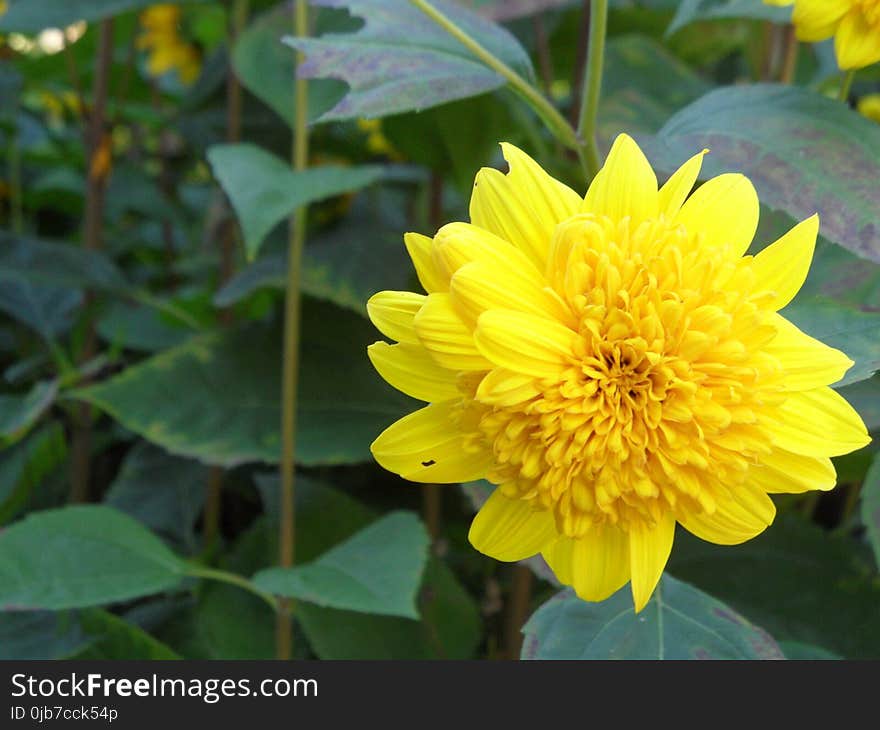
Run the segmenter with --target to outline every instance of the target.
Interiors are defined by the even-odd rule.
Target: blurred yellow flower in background
[[[858,102],[857,107],[860,114],[876,122],[880,123],[880,92],[863,96]]]
[[[392,160],[401,160],[402,156],[398,150],[394,147],[385,135],[382,128],[382,124],[380,119],[374,119],[358,118],[356,122],[358,130],[366,135],[366,148],[371,154],[379,156],[384,156]]]
[[[690,194],[699,174],[704,152],[687,161],[661,188],[649,163],[633,139],[621,134],[584,198],[552,177],[517,147],[502,144],[510,174],[485,168],[476,175],[470,206],[471,223],[445,224],[433,238],[409,232],[404,240],[426,294],[384,291],[371,297],[367,309],[376,328],[398,344],[376,342],[368,353],[380,376],[402,392],[430,404],[389,426],[371,445],[379,464],[413,482],[450,483],[486,479],[498,486],[475,518],[468,537],[477,549],[502,561],[516,561],[541,553],[560,580],[585,600],[602,601],[630,581],[635,607],[641,611],[651,596],[670,555],[676,523],[706,541],[727,545],[748,541],[774,520],[775,506],[768,493],[830,490],[837,480],[830,457],[854,451],[871,441],[860,417],[830,385],[853,365],[845,354],[810,337],[778,313],[794,297],[808,273],[819,228],[817,215],[802,222],[756,256],[745,255],[757,230],[760,202],[749,179],[734,173],[713,178]]]
[[[817,42],[833,37],[838,63],[841,69],[848,70],[865,67],[880,61],[880,0],[763,0],[766,4],[778,6],[794,5],[792,20],[799,40],[807,42]]]
[[[141,32],[137,40],[137,47],[148,52],[147,69],[152,76],[160,76],[171,71],[176,71],[181,82],[186,85],[192,84],[198,77],[201,71],[202,59],[198,48],[184,39],[180,34],[181,12],[179,6],[168,4],[160,4],[148,8],[140,15]]]

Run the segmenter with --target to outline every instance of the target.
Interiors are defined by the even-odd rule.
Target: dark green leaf
[[[880,205],[880,189],[875,182],[880,178],[880,127],[838,102],[802,88],[764,84],[733,86],[713,91],[676,114],[659,132],[654,158],[661,167],[672,170],[702,148],[711,149],[702,169],[705,177],[728,171],[743,172],[754,182],[763,205],[783,210],[799,221],[818,211],[822,221],[821,232],[826,238],[863,257],[880,262],[880,226],[875,215]]]
[[[233,62],[236,73],[246,88],[293,126],[295,114],[294,84],[290,81],[296,76],[296,56],[281,42],[294,26],[292,14],[293,6],[289,3],[282,3],[261,15],[246,28],[237,41],[233,51]],[[343,82],[329,79],[312,81],[308,86],[308,120],[313,121],[336,105],[344,95],[347,87]],[[322,13],[318,13],[316,24],[320,30]]]
[[[322,555],[313,562],[291,568],[271,568],[257,573],[252,580],[261,590],[322,606],[365,613],[418,618],[415,597],[427,557],[428,537],[423,526],[412,513],[393,512]]]
[[[678,531],[668,570],[676,576],[711,593],[760,624],[778,640],[813,644],[851,658],[880,658],[880,624],[877,620],[877,607],[880,603],[880,585],[872,584],[871,568],[856,551],[857,544],[849,538],[837,537],[790,515],[782,515],[765,533],[740,546],[718,546],[698,540],[684,531]]]
[[[189,552],[196,548],[194,526],[203,506],[208,478],[208,469],[201,463],[174,456],[145,442],[139,442],[128,453],[117,475],[105,497],[106,504],[128,514],[154,531],[172,540],[174,544]]]
[[[112,303],[101,315],[97,322],[97,330],[101,337],[113,347],[153,352],[179,345],[193,335],[193,330],[168,321],[156,308],[117,301]]]
[[[786,23],[791,17],[791,7],[775,7],[767,5],[761,0],[682,0],[666,34],[670,35],[686,25],[699,20],[709,20],[729,18],[749,18],[767,20],[779,23]]]
[[[323,166],[296,172],[285,162],[254,145],[245,143],[213,146],[207,153],[215,175],[229,197],[238,216],[244,235],[247,254],[251,259],[255,256],[266,235],[279,223],[289,216],[295,208],[369,185],[381,176],[382,168],[374,166],[348,167]]]
[[[90,645],[71,658],[80,660],[163,660],[181,658],[167,646],[148,634],[142,629],[109,612],[98,609],[88,609],[79,613],[80,623],[86,635],[92,639]]]
[[[56,422],[47,425],[31,434],[25,439],[0,454],[0,525],[7,523],[17,514],[28,501],[31,494],[67,457],[67,447],[63,430],[60,424]]]
[[[787,642],[780,642],[779,644],[784,654],[786,659],[795,660],[838,660],[842,658],[839,655],[816,646],[791,641]]]
[[[0,30],[5,31],[34,32],[47,28],[66,27],[80,20],[94,21],[120,14],[128,11],[137,10],[156,4],[154,0],[63,0],[19,0],[10,4],[8,11],[0,20]],[[206,2],[206,0],[179,0],[177,4]]]
[[[873,550],[876,564],[880,569],[880,454],[874,460],[864,480],[861,496],[861,519],[867,531],[868,538]]]
[[[304,52],[306,57],[298,73],[307,78],[334,78],[344,80],[351,90],[335,107],[320,117],[320,121],[385,116],[407,111],[425,109],[458,99],[470,97],[501,87],[505,83],[504,78],[481,63],[459,42],[406,0],[314,0],[313,4],[322,7],[347,8],[354,15],[364,20],[364,26],[355,33],[326,35],[319,38],[285,38],[286,43]],[[511,34],[459,5],[441,0],[433,0],[432,4],[467,34],[474,38],[490,52],[530,79],[534,76],[528,56]]]
[[[82,629],[74,612],[27,611],[0,611],[0,660],[44,660],[68,658],[88,646],[90,640]]]
[[[33,285],[78,288],[89,287],[108,291],[125,292],[129,286],[124,275],[111,260],[99,252],[87,250],[70,244],[16,236],[3,232],[0,236],[0,283],[6,286],[7,282],[27,282]]]
[[[31,514],[0,533],[0,605],[10,609],[57,609],[85,607],[125,600],[173,588],[181,579],[187,567],[160,540],[131,518],[116,510],[102,506],[73,506]]]
[[[688,585],[664,575],[647,605],[639,615],[634,612],[630,588],[626,586],[600,604],[582,601],[569,589],[561,592],[541,607],[529,620],[524,628],[523,659],[671,659],[784,659],[779,647],[768,634],[719,601]]]
[[[16,440],[25,434],[28,430],[53,403],[58,391],[58,385],[56,381],[42,381],[35,384],[27,393],[19,395],[0,395],[0,440],[8,443]]]
[[[211,334],[162,353],[101,384],[72,392],[72,396],[96,404],[128,428],[172,453],[227,467],[253,461],[276,463],[280,455],[280,332],[267,327],[252,326],[241,329]],[[327,304],[306,300],[303,307],[297,458],[302,465],[351,463],[370,459],[368,445],[381,430],[409,409],[411,401],[382,383],[369,364],[364,347],[376,338],[371,326],[362,318]]]

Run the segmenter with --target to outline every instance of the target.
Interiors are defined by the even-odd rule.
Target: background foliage
[[[328,658],[514,658],[521,653],[528,658],[880,658],[880,461],[876,445],[837,460],[840,486],[829,494],[778,496],[779,519],[763,536],[741,547],[718,547],[680,534],[667,573],[643,615],[635,617],[626,590],[601,604],[587,604],[560,590],[540,561],[506,566],[479,555],[466,542],[470,517],[487,494],[485,484],[419,488],[383,471],[370,461],[369,442],[413,405],[374,374],[364,348],[377,338],[363,304],[378,289],[419,289],[402,244],[403,231],[432,232],[445,221],[465,220],[472,177],[480,165],[503,166],[497,141],[515,142],[577,190],[585,187],[576,157],[559,145],[504,81],[406,0],[314,0],[311,38],[294,39],[291,5],[273,0],[183,1],[165,35],[145,42],[145,0],[12,0],[0,23],[0,314],[0,658],[265,658],[273,656],[276,597],[296,599],[294,656]],[[756,250],[816,209],[823,215],[822,236],[806,287],[784,313],[807,332],[848,353],[857,364],[838,386],[876,434],[880,426],[880,126],[849,107],[880,88],[878,67],[860,72],[847,105],[833,100],[839,80],[829,43],[800,47],[787,69],[788,11],[752,0],[612,1],[599,130],[602,151],[620,130],[636,135],[657,169],[668,174],[695,151],[710,146],[703,176],[736,169],[753,178],[764,206]],[[586,3],[569,0],[444,0],[434,4],[550,99],[566,118],[576,114],[586,39]],[[278,568],[281,325],[287,262],[287,218],[303,204],[311,207],[301,278],[303,297],[297,437],[296,567]],[[312,142],[307,171],[290,169],[296,48],[303,52]],[[187,84],[181,58],[198,65],[195,81]]]

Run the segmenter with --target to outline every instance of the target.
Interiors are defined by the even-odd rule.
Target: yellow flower
[[[409,232],[404,240],[426,294],[384,291],[371,297],[367,309],[375,326],[396,343],[376,342],[368,353],[380,375],[399,390],[430,404],[389,426],[370,447],[379,464],[411,481],[449,483],[485,478],[498,486],[473,521],[468,538],[479,551],[507,562],[542,554],[559,579],[586,600],[601,601],[630,581],[636,610],[644,608],[668,562],[676,521],[700,538],[723,545],[742,543],[763,531],[776,516],[769,493],[832,489],[837,477],[829,457],[857,450],[871,440],[858,414],[831,387],[853,364],[847,356],[806,335],[777,312],[791,300],[806,278],[819,229],[818,216],[810,217],[756,256],[744,255],[756,231],[760,206],[753,185],[743,175],[727,174],[709,180],[689,196],[701,168],[703,152],[688,160],[661,189],[648,162],[632,138],[621,134],[584,198],[553,178],[518,148],[502,144],[510,174],[484,168],[477,174],[470,204],[471,223],[446,224],[432,238]]]
[[[860,114],[876,122],[880,123],[880,93],[869,94],[861,98],[858,103],[857,108]]]
[[[180,36],[179,27],[181,20],[181,12],[179,7],[168,4],[162,4],[149,7],[141,13],[140,23],[143,30],[137,39],[137,47],[148,52],[147,69],[152,76],[159,76],[171,71],[176,71],[183,85],[190,85],[197,79],[201,71],[201,54],[195,46],[187,42]]]
[[[792,20],[799,40],[807,42],[818,42],[834,36],[835,50],[840,68],[846,70],[861,68],[880,61],[880,0],[764,0],[765,4],[780,6],[794,5]]]

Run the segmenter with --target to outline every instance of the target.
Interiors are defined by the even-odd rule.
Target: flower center
[[[776,335],[758,293],[753,293],[755,278],[749,262],[721,248],[708,248],[700,238],[661,219],[632,227],[626,218],[620,223],[581,214],[557,227],[546,278],[572,314],[569,326],[577,332],[571,356],[559,376],[533,380],[522,392],[521,402],[500,406],[476,396],[484,407],[477,428],[494,450],[496,469],[488,476],[511,496],[534,501],[554,511],[560,530],[571,537],[581,535],[595,523],[652,522],[668,510],[714,511],[716,497],[745,479],[750,464],[768,448],[756,425],[762,404],[780,398],[779,363],[760,349]]]

